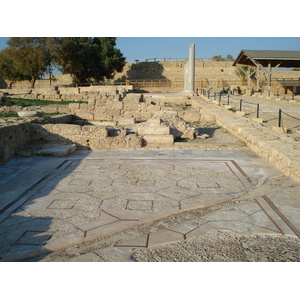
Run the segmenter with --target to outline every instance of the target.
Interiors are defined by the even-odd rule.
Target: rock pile
[[[185,120],[178,116],[178,112],[174,111],[160,111],[155,114],[153,118],[158,118],[162,120],[161,124],[163,125],[161,126],[169,126],[170,128],[170,132],[174,137],[174,139],[187,138],[191,140],[194,140],[197,136],[197,131],[195,127],[185,121]]]

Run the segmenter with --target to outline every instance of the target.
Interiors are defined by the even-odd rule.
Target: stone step
[[[174,142],[174,138],[173,135],[144,135],[143,138],[146,143],[147,146],[164,145],[165,147],[165,145],[169,146],[173,146]]]
[[[138,127],[137,130],[138,135],[144,136],[145,135],[169,135],[170,133],[170,127],[162,126],[147,126],[143,127]]]
[[[147,125],[151,127],[153,126],[157,126],[155,127],[160,126],[161,126],[161,119],[157,118],[150,118],[149,120],[148,118]]]

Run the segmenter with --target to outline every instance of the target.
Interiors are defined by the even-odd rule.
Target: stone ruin
[[[187,123],[174,112],[160,112],[145,122],[136,122],[134,118],[130,117],[121,118],[117,125],[113,126],[108,121],[100,122],[94,122],[87,125],[82,125],[76,124],[76,119],[68,124],[62,123],[51,123],[45,124],[33,123],[29,126],[33,139],[27,147],[17,152],[21,156],[44,155],[53,155],[60,156],[69,154],[77,149],[105,150],[120,149],[134,149],[144,147],[158,147],[165,146],[170,147],[174,145],[174,141],[182,137],[193,139],[197,136],[196,128]]]
[[[110,95],[100,95],[96,98],[92,97],[87,98],[87,103],[71,103],[66,107],[54,105],[41,107],[3,107],[2,111],[17,111],[21,119],[13,125],[5,126],[0,126],[0,143],[5,146],[0,147],[0,161],[5,161],[16,154],[20,156],[50,155],[61,156],[69,154],[78,149],[104,150],[119,149],[134,149],[144,147],[172,147],[175,141],[185,138],[192,140],[197,137],[197,129],[182,118],[183,116],[194,121],[200,119],[200,112],[186,111],[181,108],[188,106],[188,99],[181,97],[170,99],[159,98],[148,95],[144,98],[142,94],[128,94],[121,99]],[[45,119],[41,118],[44,112],[63,112],[65,115]]]

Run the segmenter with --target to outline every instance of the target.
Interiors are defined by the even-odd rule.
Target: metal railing
[[[224,99],[227,106],[232,106],[236,108],[232,111],[237,111],[237,110],[241,111],[245,110],[245,104],[255,106],[255,108],[253,109],[256,113],[256,118],[260,118],[260,113],[268,114],[268,112],[260,109],[260,104],[251,102],[241,99],[232,96],[232,94],[220,93],[210,93],[210,91],[205,89],[196,89],[196,94],[197,96],[201,95],[205,96],[209,99],[216,101],[217,101],[218,106],[220,106],[224,103]],[[278,114],[278,127],[282,128],[285,133],[287,133],[289,129],[296,128],[300,127],[300,118],[283,111],[282,109],[279,109]],[[289,128],[283,124],[283,116],[285,116],[293,119],[299,121],[299,123],[293,123],[295,124],[289,126]],[[275,121],[277,117],[272,114],[272,116],[275,117]]]
[[[133,85],[133,86],[142,88],[149,87],[175,87],[179,88],[179,87],[183,88],[184,86],[184,80],[179,80],[157,79],[126,79],[126,81],[123,81],[128,85]],[[195,81],[195,87],[199,89],[206,88],[210,86],[215,86],[220,89],[226,86],[228,86],[233,85],[242,86],[242,81],[236,80],[214,80],[200,79]]]
[[[287,116],[296,120],[299,120],[299,125],[293,126],[296,127],[300,127],[300,118],[298,118],[287,113],[283,111],[281,110],[283,109],[279,109],[278,114],[278,127],[282,128],[285,133],[287,131],[284,129],[283,122],[283,115]]]

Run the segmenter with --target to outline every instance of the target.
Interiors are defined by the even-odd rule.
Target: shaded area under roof
[[[284,51],[262,50],[242,50],[234,62],[232,66],[240,65],[255,66],[260,65],[264,67],[268,67],[269,62],[271,67],[276,67],[293,68],[300,67],[300,51]]]

